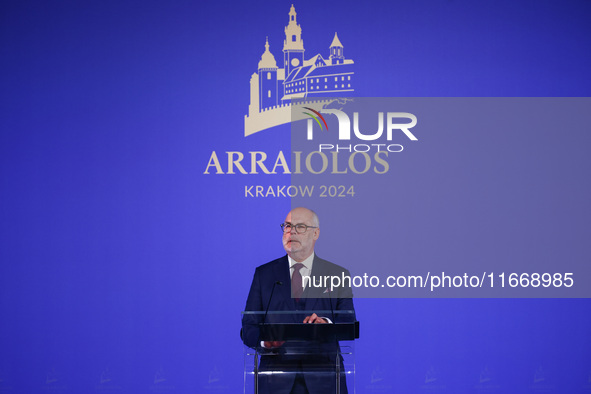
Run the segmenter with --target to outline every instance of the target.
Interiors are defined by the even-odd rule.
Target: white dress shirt
[[[313,251],[310,256],[300,263],[304,265],[299,271],[302,277],[302,284],[305,290],[307,281],[304,280],[305,275],[306,276],[310,277],[311,275],[313,263],[315,255]],[[288,258],[290,270],[290,278],[292,278],[294,270],[293,266],[299,262],[293,260],[288,254]]]

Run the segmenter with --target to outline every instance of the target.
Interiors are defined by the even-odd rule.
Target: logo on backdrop
[[[285,29],[285,37],[283,47],[283,61],[280,68],[272,52],[267,38],[264,51],[258,64],[257,72],[252,74],[250,80],[250,102],[245,120],[244,135],[248,136],[263,130],[291,122],[291,106],[292,100],[297,100],[299,104],[313,103],[322,107],[334,101],[326,98],[345,96],[354,91],[353,84],[354,79],[353,60],[344,57],[344,47],[336,32],[328,49],[330,55],[325,59],[321,54],[317,54],[306,60],[301,26],[297,23],[297,12],[292,4],[289,14],[289,21]]]
[[[417,117],[401,108],[399,99],[350,97],[355,90],[355,73],[353,60],[345,57],[344,47],[336,31],[326,55],[318,54],[306,59],[302,28],[298,23],[296,8],[292,5],[288,14],[288,20],[284,30],[283,61],[276,59],[267,37],[257,70],[250,77],[250,99],[248,114],[244,116],[244,136],[246,137],[270,128],[287,124],[291,125],[291,151],[274,151],[255,149],[244,152],[236,149],[212,150],[203,174],[230,175],[238,174],[247,175],[296,175],[288,185],[264,185],[258,184],[244,185],[244,197],[352,197],[356,194],[353,180],[340,175],[386,174],[390,169],[390,159],[404,150],[402,142],[418,140],[413,128],[417,125]],[[340,183],[314,186],[306,175],[315,177],[321,174],[342,176],[337,180],[327,179],[324,181]],[[326,37],[327,44],[331,37]]]

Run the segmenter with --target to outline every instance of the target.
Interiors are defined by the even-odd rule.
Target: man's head
[[[306,208],[298,207],[289,212],[284,222],[291,225],[291,231],[284,231],[282,240],[284,248],[289,256],[294,260],[300,262],[304,260],[313,253],[316,241],[319,237],[319,222],[318,217],[315,212]],[[304,232],[299,234],[296,230],[296,226],[300,224],[311,226]]]

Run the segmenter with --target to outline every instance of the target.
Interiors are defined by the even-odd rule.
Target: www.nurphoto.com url
[[[480,275],[470,275],[466,273],[462,275],[451,275],[444,272],[436,274],[428,272],[424,275],[405,275],[395,276],[391,275],[383,279],[375,275],[371,276],[367,274],[354,276],[350,276],[345,274],[329,276],[304,276],[302,285],[333,290],[340,287],[367,288],[426,288],[432,292],[444,288],[481,288],[485,287],[492,288],[536,288],[540,287],[547,288],[551,287],[556,288],[564,287],[569,288],[574,285],[573,273],[504,273],[484,272]]]

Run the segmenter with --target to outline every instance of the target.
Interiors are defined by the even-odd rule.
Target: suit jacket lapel
[[[281,259],[274,269],[276,278],[284,284],[276,287],[276,291],[279,290],[279,295],[284,302],[285,310],[295,310],[296,308],[294,299],[291,296],[291,279],[289,269],[289,262],[287,255]]]
[[[306,287],[304,294],[305,300],[305,310],[313,310],[317,308],[316,306],[318,303],[320,297],[321,299],[324,288],[321,288],[312,286],[314,278],[315,276],[317,279],[316,284],[324,274],[324,266],[321,259],[315,255],[311,274],[310,285]]]

